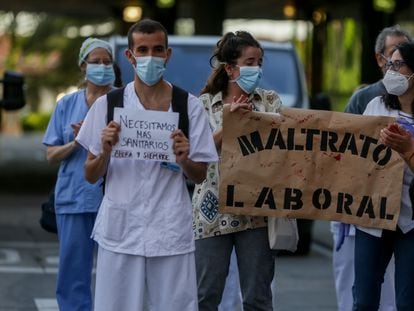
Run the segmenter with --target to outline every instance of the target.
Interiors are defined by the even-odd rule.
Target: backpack
[[[187,104],[188,100],[188,92],[174,85],[173,84],[172,93],[172,110],[179,113],[179,121],[178,128],[181,129],[185,136],[188,138],[189,131],[188,110]],[[107,124],[113,120],[114,110],[115,107],[123,107],[123,98],[125,86],[121,88],[115,89],[107,93]]]
[[[53,188],[49,194],[48,199],[47,201],[46,201],[41,204],[41,216],[39,220],[40,225],[45,231],[53,233],[57,233],[56,214],[55,215],[54,192],[54,186]]]

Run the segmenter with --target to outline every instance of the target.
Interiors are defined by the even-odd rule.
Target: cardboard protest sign
[[[403,161],[397,153],[378,142],[379,132],[395,118],[354,115],[328,111],[285,108],[279,114],[239,111],[230,113],[226,106],[223,112],[223,138],[220,167],[220,178],[219,201],[221,213],[330,220],[335,220],[370,227],[395,230],[399,214],[403,172]]]
[[[123,108],[114,108],[114,121],[120,124],[121,128],[119,136],[119,142],[113,147],[112,156],[118,158],[131,158],[141,160],[147,160],[167,162],[175,162],[175,156],[172,149],[172,140],[170,136],[173,131],[178,128],[178,122],[179,114],[174,112],[166,112],[147,110],[143,110]]]

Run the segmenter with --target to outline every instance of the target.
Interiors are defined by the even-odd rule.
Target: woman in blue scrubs
[[[47,158],[50,164],[60,164],[55,191],[55,206],[59,244],[59,267],[56,292],[57,299],[60,311],[92,311],[92,296],[91,283],[95,242],[90,238],[99,206],[103,197],[102,180],[98,180],[95,184],[89,184],[84,178],[84,163],[88,152],[74,140],[89,109],[98,97],[102,96],[111,90],[115,79],[113,64],[113,55],[111,47],[106,41],[94,38],[89,38],[82,43],[79,55],[79,67],[85,78],[84,88],[65,96],[58,101],[42,142],[47,146]]]

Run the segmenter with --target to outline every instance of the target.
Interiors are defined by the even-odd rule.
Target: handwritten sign
[[[220,167],[220,213],[330,220],[335,220],[370,227],[395,230],[399,214],[403,172],[403,161],[396,152],[379,143],[378,139],[380,130],[395,119],[388,117],[363,116],[337,112],[288,108],[284,108],[279,115],[255,112],[230,112],[226,106],[223,113],[223,140]]]
[[[146,160],[168,162],[175,162],[175,156],[172,149],[172,140],[170,136],[173,131],[178,128],[178,122],[179,114],[174,112],[165,112],[146,110],[131,109],[125,108],[114,108],[114,121],[120,124],[121,128],[119,136],[119,142],[113,147],[112,156],[116,158],[131,158],[139,160]]]

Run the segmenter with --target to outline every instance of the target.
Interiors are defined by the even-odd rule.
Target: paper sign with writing
[[[178,122],[179,114],[174,112],[165,112],[149,110],[143,110],[123,108],[114,108],[114,121],[120,124],[121,130],[119,134],[119,141],[114,147],[112,153],[112,157],[121,158],[131,158],[141,160],[147,160],[167,162],[175,162],[175,156],[172,147],[172,140],[170,136],[173,131],[178,128]]]
[[[395,230],[399,214],[403,172],[403,161],[397,153],[378,142],[379,131],[395,119],[388,117],[363,116],[337,112],[288,108],[283,108],[280,114],[238,111],[230,113],[227,106],[223,113],[223,138],[220,168],[220,212],[224,213],[313,219],[334,220],[370,227]]]

